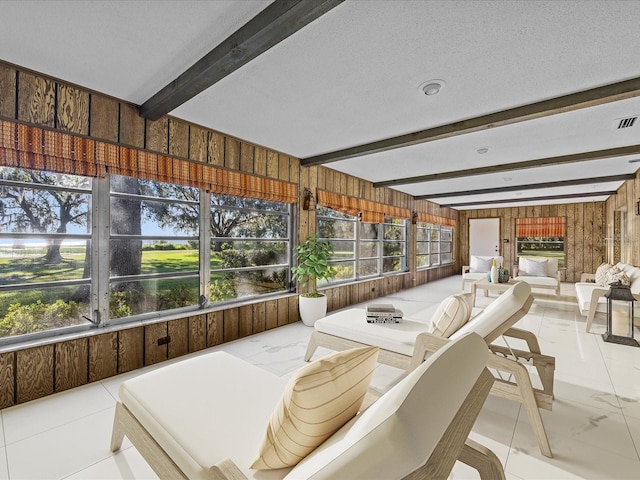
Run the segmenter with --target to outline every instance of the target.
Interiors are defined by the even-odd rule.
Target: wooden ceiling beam
[[[345,0],[276,0],[175,79],[142,104],[139,111],[142,117],[152,120],[156,120],[175,109],[258,56],[304,27],[343,2]]]
[[[603,159],[623,156],[640,154],[640,145],[627,146],[560,156],[543,158],[525,161],[488,166],[461,170],[444,172],[433,174],[395,179],[386,181],[376,182],[372,185],[377,188],[428,182],[488,174],[535,168],[549,166]]]
[[[462,207],[499,204],[512,203],[519,203],[539,201],[550,200],[557,200],[594,197],[599,196],[608,196],[617,194],[617,191],[602,191],[598,192],[593,192],[577,194],[554,195],[519,198],[482,201],[445,204],[440,205],[440,207],[458,208]]]
[[[301,166],[320,165],[361,156],[377,153],[462,135],[507,125],[595,106],[640,96],[640,77],[624,81],[509,109],[415,132],[310,157],[301,160]]]
[[[635,174],[622,174],[616,175],[568,180],[521,185],[513,185],[484,189],[442,193],[427,195],[414,196],[414,199],[418,200],[456,197],[508,192],[539,189],[542,188],[551,188],[573,186],[610,182],[631,180],[635,179]]]

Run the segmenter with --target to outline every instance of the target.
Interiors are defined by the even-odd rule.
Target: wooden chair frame
[[[405,480],[446,480],[457,459],[477,470],[482,480],[505,480],[504,470],[499,460],[492,451],[467,438],[495,381],[493,375],[485,368],[425,464],[404,477]],[[115,452],[120,449],[125,435],[160,478],[170,480],[188,480],[187,476],[175,463],[147,430],[123,404],[118,402],[116,408],[110,449]],[[210,480],[248,480],[231,459],[226,459],[208,469],[207,476]]]
[[[531,294],[522,308],[484,338],[493,354],[489,356],[487,367],[499,372],[507,374],[508,379],[504,379],[499,373],[491,390],[491,394],[511,400],[519,401],[524,406],[542,454],[551,458],[553,455],[539,409],[552,410],[555,364],[555,358],[541,354],[539,344],[534,333],[512,327],[517,321],[527,314],[534,299]],[[413,354],[410,356],[381,348],[378,357],[379,363],[410,371],[416,368],[430,354],[447,344],[451,340],[424,332],[419,334],[416,338]],[[317,348],[322,347],[337,351],[365,346],[364,344],[348,339],[320,332],[313,331],[304,358],[308,362]],[[523,340],[527,343],[528,351],[510,349],[490,344],[500,336],[510,337]],[[534,388],[527,367],[520,363],[519,359],[532,363],[541,378],[542,389]]]

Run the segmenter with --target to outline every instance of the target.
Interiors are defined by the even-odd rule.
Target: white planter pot
[[[306,326],[313,326],[317,320],[326,316],[327,308],[327,299],[325,295],[318,297],[306,297],[300,294],[299,299],[299,311],[301,319]]]

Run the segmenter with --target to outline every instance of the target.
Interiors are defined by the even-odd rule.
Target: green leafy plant
[[[316,288],[317,281],[333,278],[335,274],[335,270],[328,262],[333,252],[333,245],[326,241],[320,241],[316,235],[312,234],[301,244],[295,247],[297,263],[297,266],[292,267],[293,279],[298,281],[303,286],[309,286],[310,291],[302,296],[311,297],[319,297],[323,294],[318,294]]]

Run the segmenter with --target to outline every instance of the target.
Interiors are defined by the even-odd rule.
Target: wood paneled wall
[[[605,233],[606,235],[605,202],[584,203],[489,209],[468,210],[459,212],[459,233],[458,237],[460,266],[469,264],[469,218],[500,218],[501,240],[508,239],[509,243],[501,243],[501,254],[504,258],[505,265],[510,266],[515,262],[516,257],[515,218],[549,217],[562,216],[567,217],[567,229],[565,242],[566,264],[566,270],[562,272],[561,280],[569,282],[578,282],[583,272],[593,273],[598,266],[606,259]]]
[[[455,219],[458,212],[424,201],[415,202],[411,196],[386,188],[373,188],[372,183],[323,167],[301,168],[297,158],[168,116],[152,122],[140,117],[135,105],[0,61],[0,117],[59,130],[253,174],[298,183],[300,194],[296,222],[298,239],[304,239],[316,229],[315,209],[302,210],[301,200],[305,187],[315,194],[317,188]],[[298,321],[298,299],[296,295],[287,295],[279,298],[168,321],[103,333],[95,332],[86,337],[29,348],[5,349],[0,355],[0,408],[24,402],[209,347]],[[331,311],[456,273],[457,269],[444,267],[416,273],[413,267],[410,272],[326,289]]]
[[[640,267],[640,216],[637,211],[640,200],[640,170],[637,170],[635,180],[627,180],[618,190],[616,195],[610,197],[606,202],[606,217],[607,249],[607,261],[614,263],[620,261]],[[620,229],[614,228],[615,222],[621,219]],[[614,253],[614,245],[620,248]],[[623,238],[616,238],[617,233]]]

